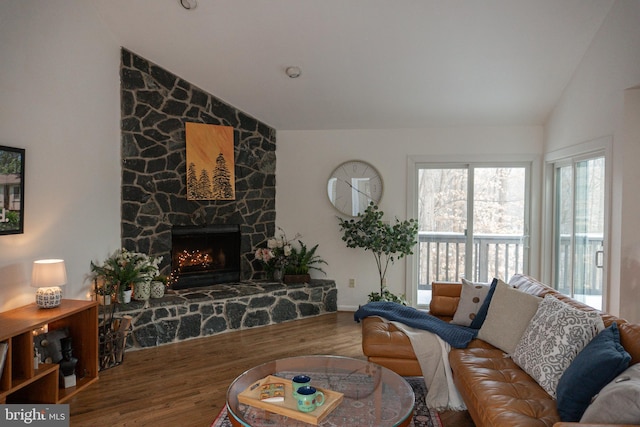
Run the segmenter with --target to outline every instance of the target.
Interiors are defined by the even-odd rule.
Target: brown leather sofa
[[[455,383],[468,409],[469,413],[477,427],[536,426],[588,426],[580,423],[561,423],[555,400],[547,393],[526,373],[500,350],[479,339],[474,339],[466,349],[453,349],[448,355]],[[369,317],[362,320],[363,351],[370,361],[384,366],[404,376],[422,376],[421,370],[408,337],[392,325],[376,317]],[[451,320],[456,310],[461,290],[461,283],[433,283],[433,290],[430,313],[447,321]],[[640,362],[640,324],[631,324],[614,316],[602,313],[604,323],[607,327],[614,321],[618,324],[622,344],[632,357],[631,364]],[[524,292],[539,296],[551,293],[559,299],[583,310],[595,310],[564,295],[530,277],[517,275],[509,282]]]

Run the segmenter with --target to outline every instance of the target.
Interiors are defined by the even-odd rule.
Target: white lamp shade
[[[58,259],[48,259],[44,260],[38,260],[33,263],[31,286],[36,288],[47,287],[54,287],[66,285],[67,281],[67,275],[64,260]]]

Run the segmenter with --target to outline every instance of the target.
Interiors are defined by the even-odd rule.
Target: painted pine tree
[[[213,171],[212,183],[213,189],[213,198],[219,200],[233,200],[234,196],[230,173],[224,156],[220,153],[216,160],[216,165]]]
[[[190,200],[196,200],[197,198],[198,178],[195,164],[192,161],[189,165],[187,173],[187,194],[188,194],[187,198]]]

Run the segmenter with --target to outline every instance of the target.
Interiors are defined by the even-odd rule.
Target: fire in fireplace
[[[176,289],[182,289],[207,286],[215,284],[240,281],[240,225],[210,225],[203,227],[183,227],[173,226],[172,231],[171,272],[171,288]]]

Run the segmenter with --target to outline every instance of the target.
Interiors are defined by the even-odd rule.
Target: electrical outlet
[[[349,287],[351,288],[355,288],[355,279],[351,278],[350,280],[349,278]]]

